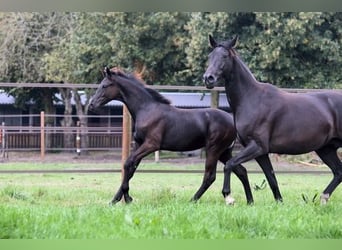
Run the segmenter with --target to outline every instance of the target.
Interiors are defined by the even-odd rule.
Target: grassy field
[[[278,174],[278,180],[284,201],[281,205],[275,202],[268,186],[262,190],[253,190],[255,202],[253,206],[246,205],[245,197],[240,183],[234,175],[232,182],[233,195],[238,203],[233,206],[226,206],[221,195],[222,181],[222,174],[219,173],[216,181],[198,203],[190,203],[189,200],[198,188],[202,180],[202,174],[165,174],[137,173],[131,181],[131,194],[135,200],[129,206],[122,203],[112,206],[108,204],[119,185],[121,177],[119,173],[81,174],[0,174],[0,238],[51,239],[291,239],[296,238],[321,239],[342,238],[342,186],[338,187],[327,206],[320,206],[318,196],[313,203],[311,200],[317,192],[319,195],[331,179],[330,174],[314,175],[306,174],[298,175]],[[264,176],[260,174],[250,174],[251,186],[262,183]],[[303,194],[309,198],[310,202],[305,202],[302,198]],[[14,168],[23,168],[14,164]],[[40,167],[45,168],[43,163]]]

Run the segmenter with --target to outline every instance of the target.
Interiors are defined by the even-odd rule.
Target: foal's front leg
[[[113,205],[121,200],[123,195],[126,203],[130,203],[133,199],[132,198],[129,194],[129,181],[133,176],[141,160],[147,155],[159,149],[158,148],[155,143],[154,144],[147,142],[145,142],[134,152],[129,156],[124,165],[124,171],[123,176],[122,183],[119,189],[113,198],[111,202]]]
[[[119,189],[113,198],[111,202],[113,204],[119,202],[122,198],[123,195],[126,203],[130,203],[133,199],[130,197],[128,192],[129,188],[129,180],[132,178],[137,167],[138,166],[134,164],[133,156],[134,157],[132,153],[127,159],[124,165],[124,169],[122,183]]]

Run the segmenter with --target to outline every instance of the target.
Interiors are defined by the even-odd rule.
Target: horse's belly
[[[292,155],[308,153],[316,150],[320,148],[326,143],[325,138],[327,137],[319,136],[315,137],[317,138],[311,137],[304,137],[298,138],[300,137],[293,138],[290,136],[286,136],[288,137],[277,138],[279,139],[273,139],[269,145],[269,152],[273,153],[286,154],[294,154]]]

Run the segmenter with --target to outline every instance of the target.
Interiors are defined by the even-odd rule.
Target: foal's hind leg
[[[315,151],[318,155],[323,161],[332,171],[333,175],[333,179],[332,180],[323,192],[321,196],[321,202],[322,204],[326,204],[328,200],[332,193],[342,181],[342,164],[337,155],[337,148],[333,146],[326,146]]]
[[[197,201],[205,192],[211,185],[215,180],[216,178],[216,173],[218,157],[215,154],[207,152],[206,160],[205,165],[205,172],[204,174],[202,183],[200,187],[191,200],[193,201]]]

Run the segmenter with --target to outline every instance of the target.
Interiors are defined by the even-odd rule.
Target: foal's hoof
[[[229,195],[225,197],[226,206],[227,205],[234,205],[235,203],[235,199],[231,196]]]
[[[112,206],[119,202],[120,200],[113,199],[113,200],[110,201],[112,202],[109,202],[109,206]]]
[[[251,200],[247,201],[247,205],[253,206],[254,205],[254,201],[253,200],[249,201]]]
[[[321,205],[326,205],[329,199],[330,195],[328,194],[322,194],[320,198],[321,202]]]
[[[128,204],[132,202],[133,200],[133,198],[129,196],[125,197],[124,196],[125,203]]]

